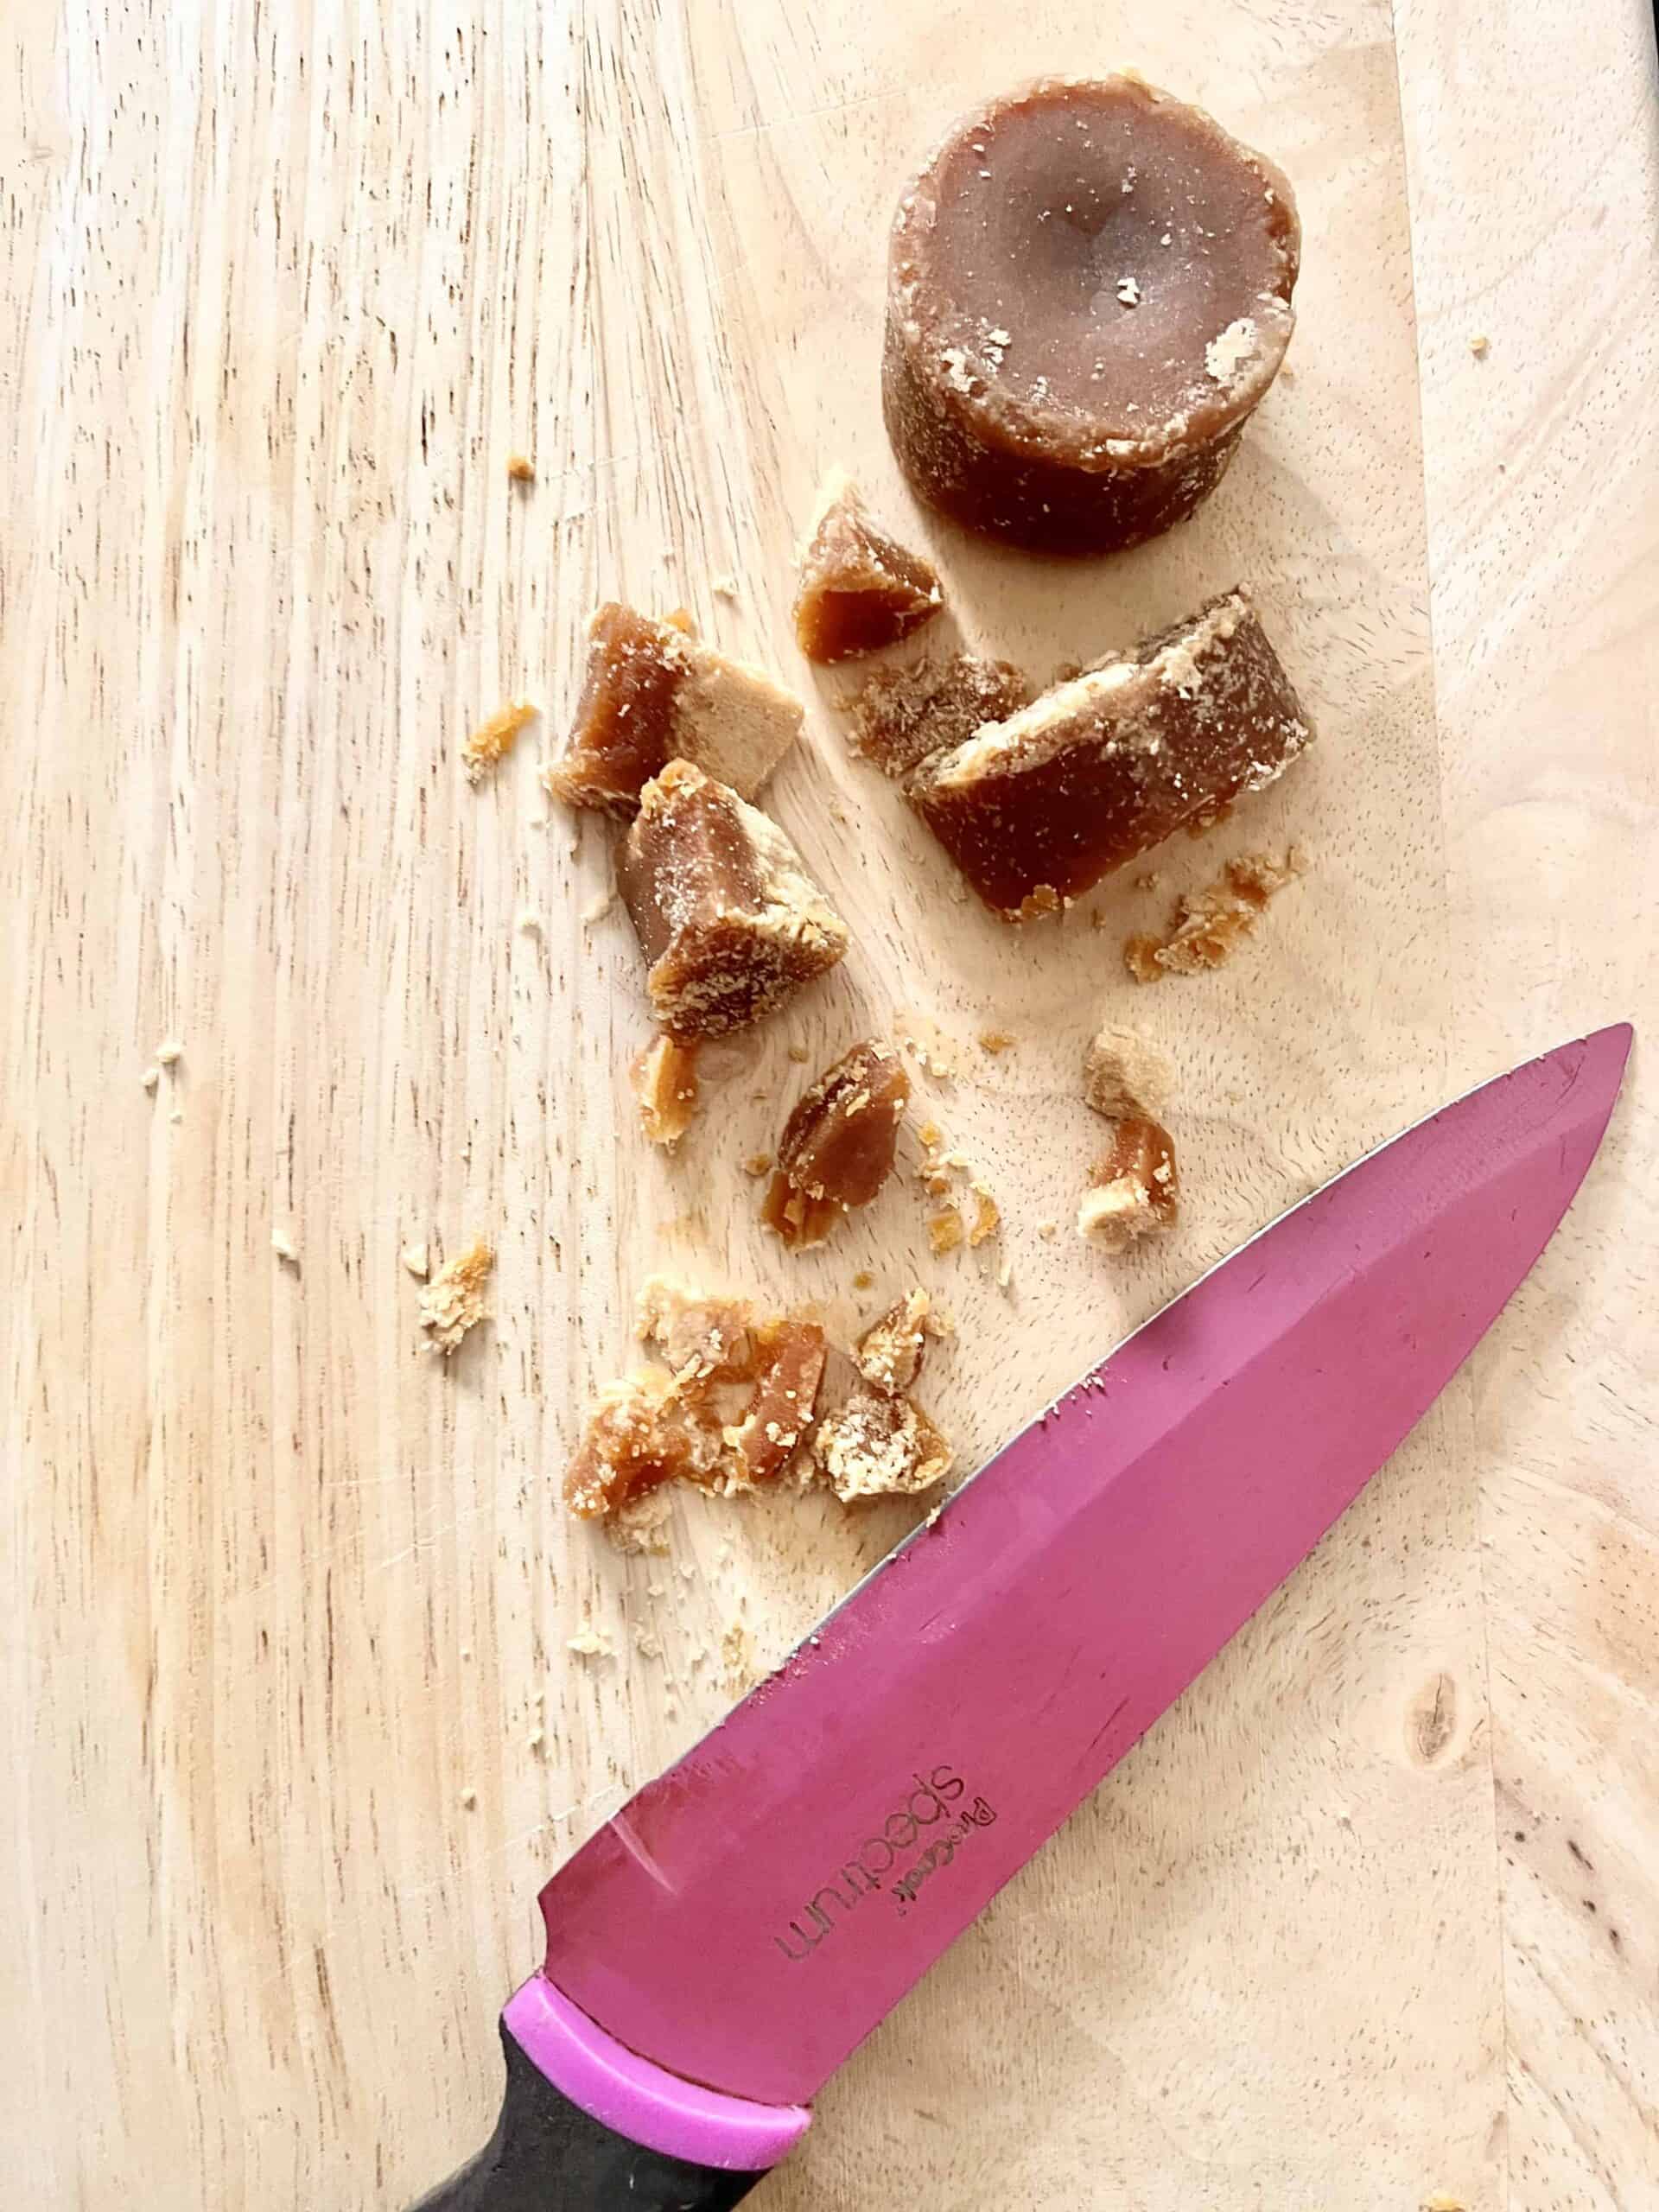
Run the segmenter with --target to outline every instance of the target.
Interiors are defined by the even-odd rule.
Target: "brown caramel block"
[[[763,1218],[787,1243],[799,1247],[821,1243],[842,1213],[870,1204],[893,1173],[898,1128],[910,1095],[910,1078],[895,1049],[883,1042],[868,1039],[854,1047],[817,1080],[798,1102],[785,1127],[778,1151],[778,1171],[763,1210]]]
[[[684,1134],[696,1115],[699,1095],[696,1049],[664,1035],[658,1037],[631,1065],[630,1081],[636,1097],[642,1128],[649,1142],[672,1149]]]
[[[756,1363],[753,1394],[745,1418],[726,1434],[736,1481],[741,1486],[756,1486],[778,1479],[801,1444],[811,1421],[828,1353],[823,1331],[817,1324],[785,1317],[761,1324],[753,1333]]]
[[[1210,117],[1129,76],[1096,81],[1042,80],[961,120],[900,200],[892,235],[883,381],[885,417],[896,454],[916,493],[966,527],[1041,550],[1097,553],[1140,543],[1191,513],[1222,479],[1248,417],[1272,383],[1291,334],[1300,231],[1288,181],[1274,164],[1231,139]]]
[[[1086,1047],[1084,1071],[1084,1097],[1096,1113],[1114,1121],[1160,1109],[1166,1087],[1166,1073],[1160,1058],[1133,1033],[1108,1026],[1102,1028]]]
[[[1090,1183],[1078,1208],[1078,1232],[1109,1252],[1120,1253],[1144,1234],[1173,1227],[1178,1216],[1179,1180],[1173,1141],[1164,1127],[1144,1115],[1128,1115],[1114,1124],[1109,1148],[1095,1162]]]
[[[1241,588],[1214,601],[1193,617],[1047,693],[1013,716],[924,763],[909,783],[909,797],[985,903],[1005,921],[1054,911],[1180,829],[1274,781],[1313,734],[1288,678]]]
[[[1167,973],[1192,974],[1224,965],[1243,938],[1252,932],[1266,905],[1300,872],[1289,858],[1281,865],[1256,854],[1230,861],[1218,881],[1197,893],[1184,893],[1179,900],[1174,928],[1166,939],[1143,934],[1130,938],[1125,945],[1125,963],[1138,982],[1154,982]]]
[[[905,549],[873,520],[850,478],[836,470],[822,490],[817,523],[802,552],[794,620],[799,649],[812,662],[828,664],[893,645],[915,632],[939,612],[944,600],[938,573],[925,559]]]
[[[639,813],[617,859],[618,885],[650,969],[646,987],[659,1026],[681,1041],[717,1036],[753,1024],[843,957],[848,930],[808,875],[792,843],[770,818],[689,762],[676,760],[645,788]]]
[[[757,668],[729,660],[692,634],[683,615],[659,620],[612,601],[600,607],[591,623],[585,680],[566,753],[543,776],[549,791],[571,806],[600,809],[626,818],[635,813],[644,785],[676,758],[689,760],[747,799],[754,797],[794,741],[804,718],[801,702]]]
[[[1033,695],[1027,679],[1011,664],[960,652],[940,663],[925,661],[912,668],[887,668],[875,671],[851,704],[851,750],[870,760],[889,779],[901,779],[931,754],[961,743],[984,724],[1002,721],[1027,704]]]
[[[918,1287],[897,1302],[861,1335],[855,1349],[855,1362],[863,1380],[878,1394],[890,1397],[902,1395],[913,1387],[922,1367],[930,1332],[931,1301],[926,1292]]]
[[[906,1397],[885,1395],[861,1384],[844,1403],[822,1419],[813,1439],[813,1452],[827,1484],[844,1503],[886,1495],[914,1495],[932,1487],[950,1471],[953,1448],[928,1415]]]

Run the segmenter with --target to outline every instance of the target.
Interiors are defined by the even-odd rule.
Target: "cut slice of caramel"
[[[930,755],[963,742],[983,725],[1004,720],[1030,702],[1033,689],[1022,672],[1008,662],[981,658],[963,652],[938,663],[925,660],[911,668],[883,668],[874,672],[851,704],[851,750],[869,760],[890,779],[901,779]]]
[[[1287,677],[1241,588],[1217,599],[1189,620],[1047,692],[1019,713],[921,764],[907,786],[911,799],[988,907],[1009,922],[1054,911],[1181,828],[1211,818],[1238,797],[1270,785],[1308,744],[1313,733]]]
[[[617,861],[618,886],[648,966],[647,988],[657,1022],[681,1042],[726,1033],[755,1022],[842,958],[849,938],[846,927],[810,876],[792,843],[769,817],[690,763],[676,760],[644,789],[640,808]]]
[[[601,605],[591,623],[585,679],[566,753],[543,774],[550,793],[573,807],[599,809],[626,818],[636,811],[643,786],[675,758],[687,760],[748,799],[753,798],[798,734],[804,717],[801,702],[760,670],[727,658],[695,636],[683,613],[658,620],[617,602]]]
[[[892,236],[883,381],[885,416],[896,454],[916,493],[966,527],[1046,551],[1095,553],[1135,544],[1188,515],[1220,482],[1247,419],[1272,383],[1291,334],[1300,231],[1289,185],[1275,165],[1233,140],[1211,118],[1129,75],[1094,81],[1046,79],[979,109],[958,123],[900,200]]]
[[[906,549],[874,522],[849,478],[836,470],[823,488],[816,525],[802,553],[794,617],[798,642],[807,658],[823,664],[892,645],[910,635],[939,612],[944,601],[938,573],[924,557]]]

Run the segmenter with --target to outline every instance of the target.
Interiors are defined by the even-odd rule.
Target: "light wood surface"
[[[588,1391],[627,1361],[629,1300],[652,1265],[823,1305],[838,1330],[914,1278],[940,1289],[963,1332],[928,1395],[971,1465],[1171,1288],[1425,1104],[1600,1020],[1653,1017],[1659,841],[1659,107],[1646,0],[1592,0],[1564,67],[1553,11],[1441,0],[1179,0],[1149,15],[1039,4],[1010,22],[976,0],[519,6],[48,0],[10,20],[0,107],[0,638],[3,1007],[4,1724],[11,1738],[0,2146],[16,2199],[55,2208],[399,2205],[482,2137],[499,2089],[493,2014],[534,1960],[538,1881],[881,1554],[911,1511],[678,1503],[667,1558],[628,1560],[561,1516],[556,1483]],[[808,2144],[756,2202],[1311,2212],[1633,2212],[1659,2183],[1659,1789],[1654,1111],[1641,1043],[1611,1138],[1570,1220],[1471,1369],[1335,1535],[825,2093]],[[1130,64],[1202,101],[1290,171],[1308,233],[1293,355],[1220,494],[1189,530],[1116,564],[1058,570],[992,554],[922,522],[899,493],[875,403],[883,223],[901,177],[953,112],[1020,74]],[[1160,894],[1117,888],[1051,929],[1010,936],[971,911],[891,791],[855,762],[787,635],[790,549],[819,472],[838,461],[938,556],[963,630],[1039,668],[1135,635],[1246,574],[1323,728],[1307,764],[1209,842],[1170,852]],[[630,931],[604,893],[608,835],[550,812],[535,772],[572,699],[585,613],[608,594],[693,609],[712,635],[804,688],[810,734],[769,798],[852,925],[854,957],[788,1019],[720,1053],[707,1116],[671,1165],[645,1154],[622,1075],[646,1031]],[[872,1027],[931,1038],[958,1071],[918,1085],[1005,1206],[999,1244],[935,1262],[913,1190],[895,1188],[823,1255],[792,1263],[758,1235],[741,1169],[814,1065]],[[1168,1249],[1113,1269],[1065,1232],[1090,1126],[1073,1094],[1081,1042],[1105,1014],[1143,1026],[1175,1067],[1189,1216]],[[1231,971],[1136,992],[1116,945],[1229,852],[1296,841],[1312,864]],[[495,1319],[446,1367],[421,1349],[403,1243],[496,1240]],[[550,716],[479,793],[459,772],[467,728],[519,692]],[[591,1618],[616,1656],[567,1650]]]

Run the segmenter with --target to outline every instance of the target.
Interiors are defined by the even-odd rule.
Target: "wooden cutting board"
[[[3,1038],[11,1249],[8,1681],[19,1791],[5,1846],[20,1923],[0,1984],[23,2050],[0,2097],[13,2164],[43,2204],[396,2205],[473,2146],[495,2102],[494,2011],[534,1961],[538,1881],[893,1544],[915,1509],[678,1502],[665,1556],[627,1559],[561,1514],[556,1485],[589,1392],[629,1361],[632,1296],[654,1267],[823,1310],[838,1332],[922,1281],[959,1325],[925,1395],[973,1465],[1119,1335],[1252,1229],[1440,1096],[1577,1029],[1651,1005],[1658,299],[1645,23],[1605,0],[1562,145],[1541,94],[1547,20],[1388,8],[1376,0],[1001,15],[967,0],[527,9],[61,5],[20,45],[0,365],[16,404],[0,553],[13,965]],[[1640,1748],[1659,1671],[1649,1464],[1653,1132],[1639,1071],[1607,1165],[1491,1347],[1335,1535],[831,2087],[804,2149],[757,2202],[1296,2211],[1623,2205],[1653,2167],[1653,1795]],[[915,513],[881,435],[876,382],[885,222],[902,177],[961,107],[1023,75],[1129,66],[1198,100],[1289,170],[1306,230],[1298,338],[1221,493],[1186,530],[1116,563],[1059,568],[975,547]],[[1216,833],[1046,927],[1010,933],[978,913],[890,789],[846,754],[831,697],[790,640],[791,550],[822,471],[838,462],[940,563],[962,632],[1039,671],[1135,638],[1245,576],[1322,730],[1308,761]],[[853,928],[847,965],[771,1028],[710,1055],[705,1116],[671,1162],[639,1141],[624,1071],[647,1033],[632,933],[607,896],[610,833],[549,809],[536,775],[573,702],[587,613],[607,594],[691,609],[711,636],[804,690],[810,730],[768,798]],[[919,1100],[995,1192],[1005,1229],[980,1251],[934,1260],[912,1185],[804,1259],[761,1236],[743,1172],[816,1067],[872,1031],[910,1039]],[[1094,1128],[1076,1093],[1082,1043],[1104,1018],[1135,1023],[1170,1061],[1189,1205],[1166,1248],[1112,1264],[1068,1227]],[[1137,989],[1119,947],[1234,853],[1296,844],[1308,868],[1230,969]],[[404,1245],[495,1241],[494,1321],[445,1367],[421,1348]],[[518,693],[548,716],[482,792],[459,772],[467,728]]]

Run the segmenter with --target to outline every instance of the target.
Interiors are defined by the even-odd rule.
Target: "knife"
[[[739,2202],[802,2135],[814,2092],[1315,1545],[1454,1375],[1548,1242],[1595,1154],[1618,1090],[1633,1032],[1618,1024],[1529,1061],[1417,1124],[1278,1218],[1122,1343],[922,1524],[725,1720],[592,1837],[542,1891],[546,1958],[502,2012],[506,2096],[490,2144],[416,2212],[719,2212]]]

